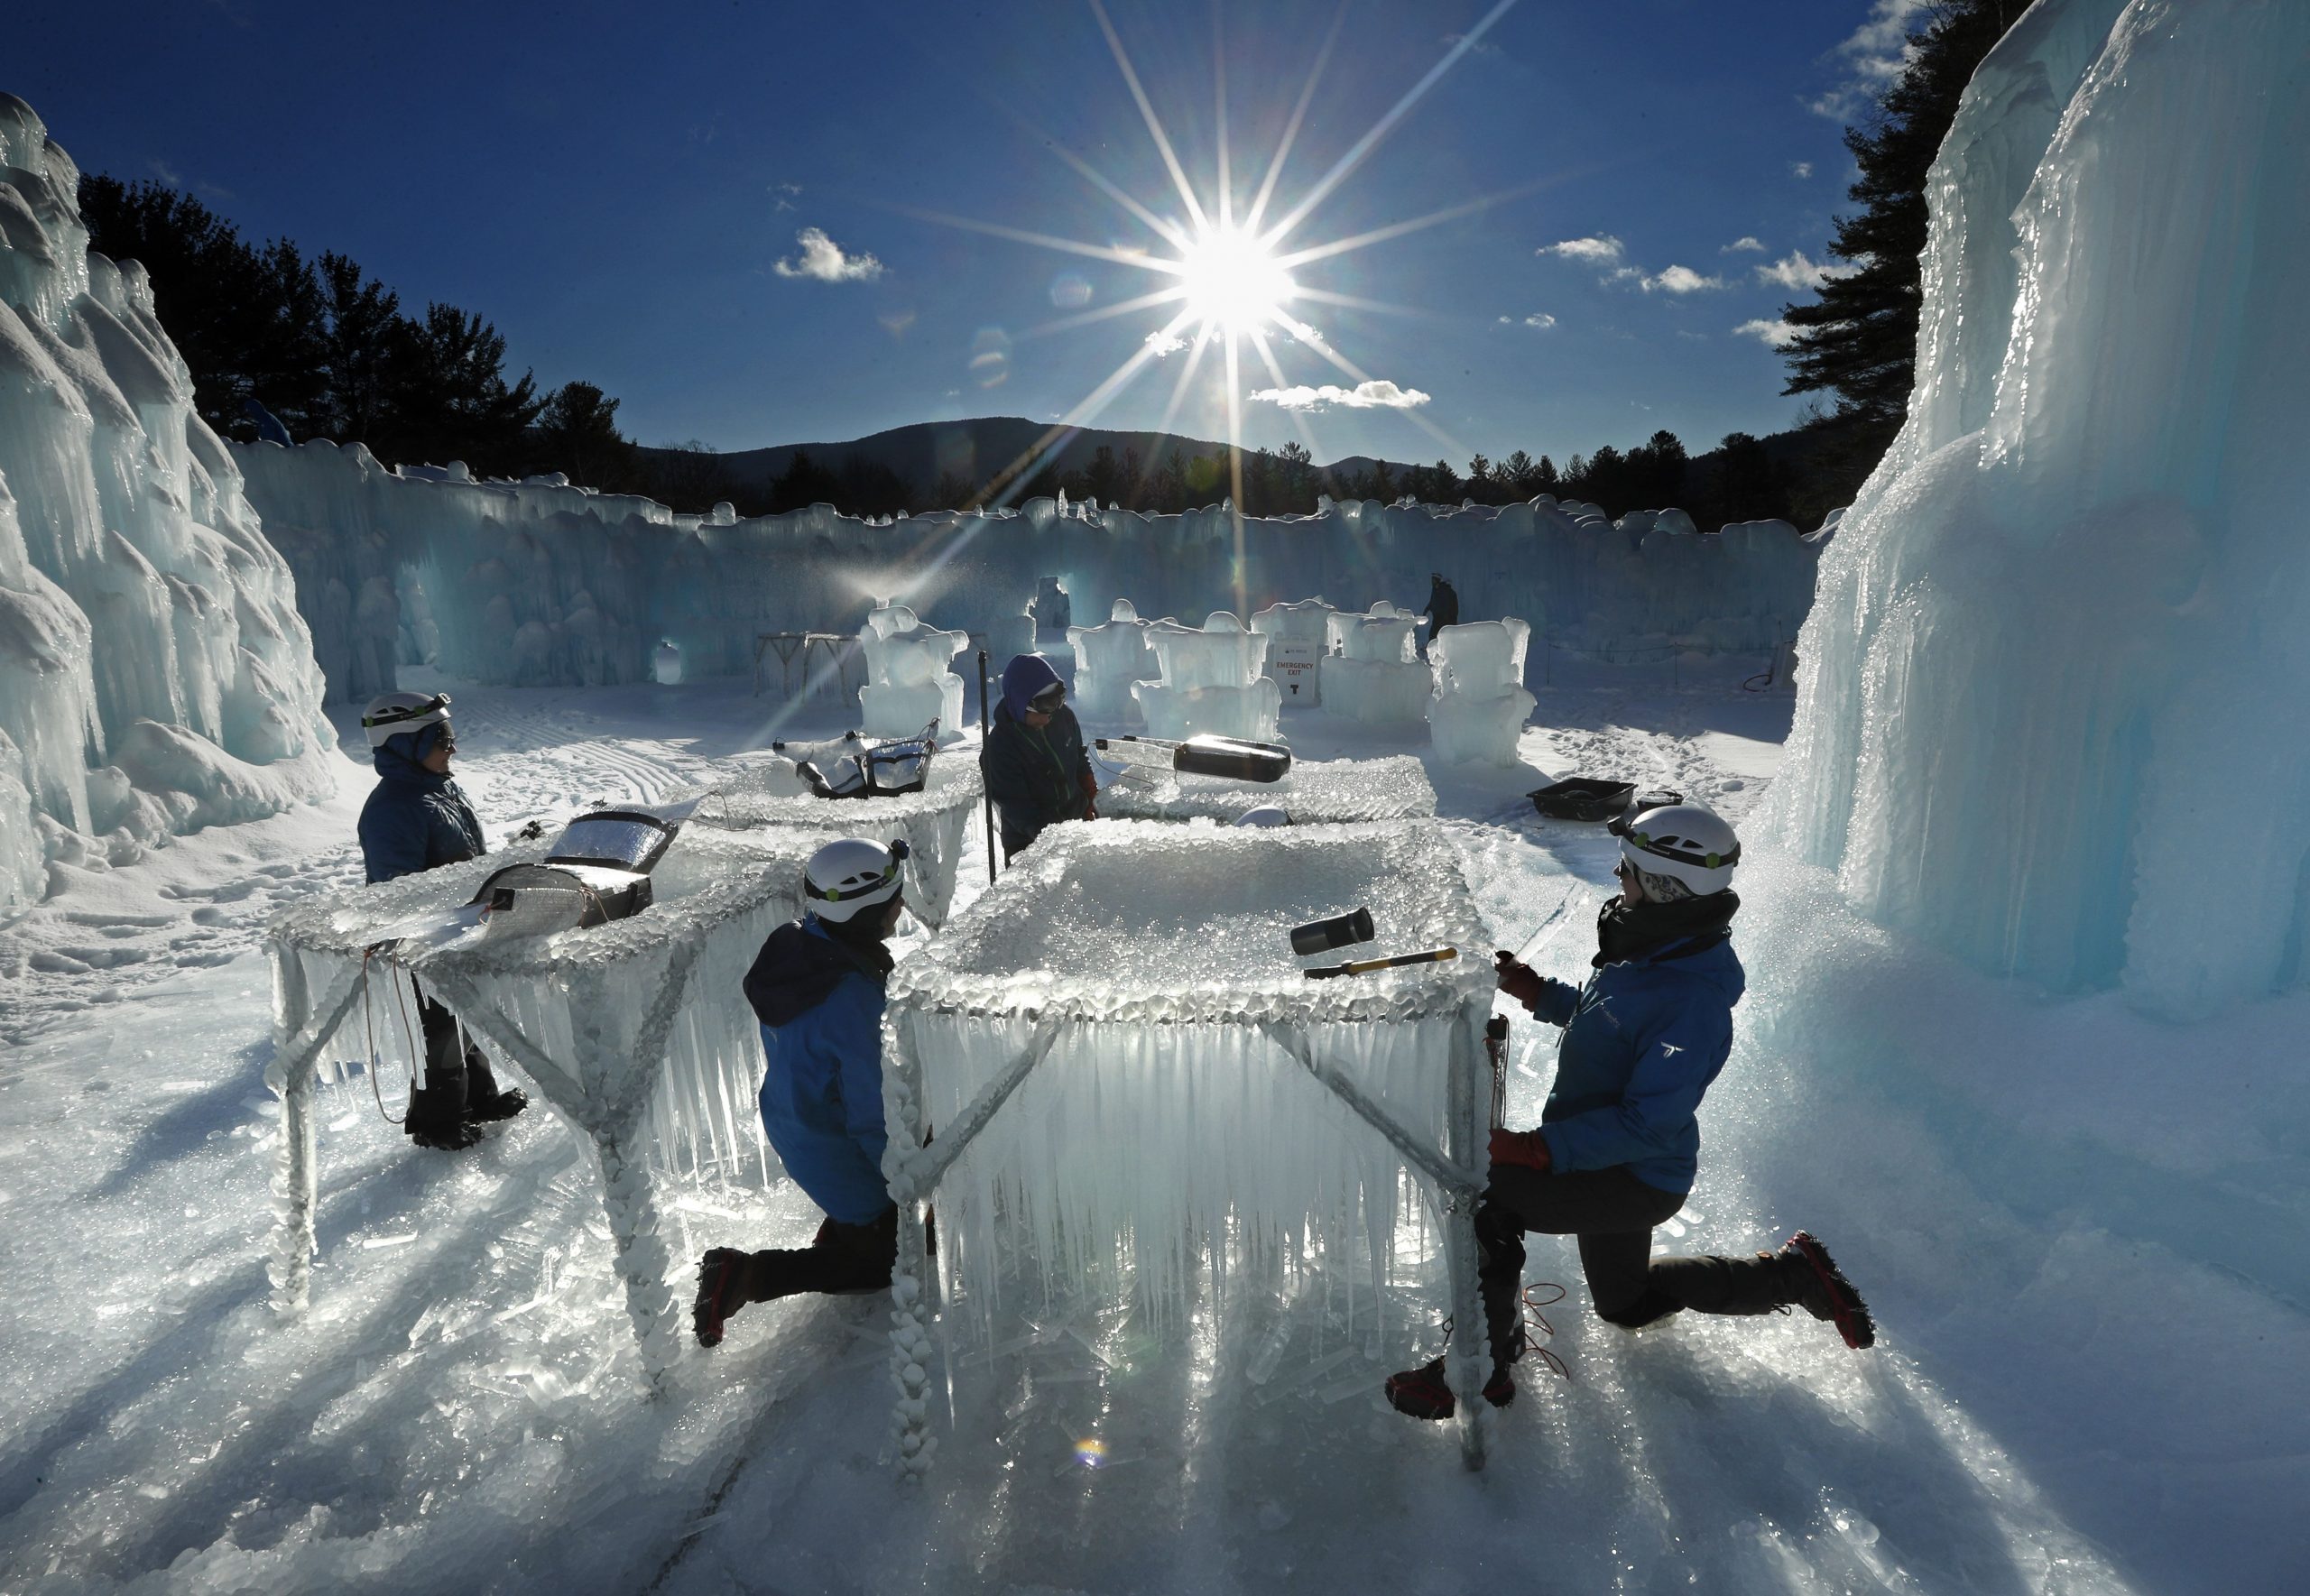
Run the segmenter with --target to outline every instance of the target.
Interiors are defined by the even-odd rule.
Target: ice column
[[[941,631],[920,624],[911,609],[900,604],[873,610],[860,635],[870,678],[860,693],[862,728],[869,736],[902,737],[916,734],[931,720],[938,719],[943,734],[956,735],[962,729],[963,679],[947,669],[953,659],[970,646],[967,632]]]
[[[1146,642],[1150,623],[1140,620],[1131,601],[1117,598],[1113,604],[1109,621],[1097,626],[1069,626],[1067,634],[1077,661],[1072,695],[1078,715],[1120,723],[1136,714],[1132,686],[1159,668]]]
[[[1201,631],[1160,626],[1150,629],[1146,641],[1160,664],[1161,680],[1135,682],[1132,689],[1153,737],[1182,738],[1203,733],[1266,741],[1276,737],[1280,693],[1277,683],[1263,673],[1269,642],[1267,635],[1245,631],[1241,621],[1231,612],[1220,611],[1210,613]]]
[[[1426,715],[1430,688],[1430,669],[1415,657],[1419,618],[1383,600],[1374,604],[1367,613],[1338,613],[1326,618],[1327,650],[1320,669],[1322,696],[1329,709],[1361,723],[1374,725],[1415,725]]]
[[[79,171],[24,102],[0,93],[0,909],[40,894],[51,857],[101,867],[175,831],[270,814],[333,789],[333,735],[319,715],[321,681],[285,562],[263,540],[228,450],[196,413],[187,369],[156,318],[144,269],[91,253],[78,207]]]
[[[1318,598],[1273,604],[1252,616],[1252,630],[1270,638],[1268,660],[1270,673],[1278,683],[1284,706],[1303,707],[1319,705],[1319,666],[1327,646],[1330,617],[1336,612],[1324,599]]]
[[[2310,307],[2298,290],[2310,238],[2310,99],[2300,91],[2310,6],[2040,0],[1975,71],[1932,170],[1915,390],[1903,429],[1824,552],[1787,761],[1761,817],[1797,853],[1832,870],[1854,905],[1982,968],[2071,990],[2120,984],[2147,1010],[2187,1019],[2302,982],[2310,917],[2310,542],[2303,538]]]
[[[1436,686],[1428,714],[1435,746],[1440,756],[1455,762],[1480,761],[1505,767],[1518,763],[1517,739],[1538,701],[1521,683],[1530,629],[1523,620],[1510,618],[1445,627],[1431,641],[1429,651]]]

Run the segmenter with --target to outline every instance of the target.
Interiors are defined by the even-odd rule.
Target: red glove
[[[1498,989],[1530,1010],[1545,992],[1543,978],[1529,966],[1518,961],[1511,953],[1502,950],[1495,955],[1495,967]]]
[[[1083,819],[1096,819],[1095,801],[1098,795],[1098,785],[1095,775],[1086,770],[1078,773],[1078,785],[1084,795],[1085,802]]]
[[[1490,1132],[1489,1154],[1492,1164],[1498,1166],[1515,1166],[1547,1173],[1552,1167],[1552,1155],[1540,1130],[1519,1131],[1496,1129]]]

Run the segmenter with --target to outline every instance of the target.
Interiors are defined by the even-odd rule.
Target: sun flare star
[[[990,504],[1007,503],[1152,363],[1187,349],[1159,430],[1167,433],[1208,351],[1215,346],[1221,361],[1239,557],[1242,538],[1243,346],[1247,344],[1278,389],[1290,388],[1274,346],[1281,342],[1313,354],[1359,385],[1373,379],[1288,307],[1297,300],[1371,311],[1399,308],[1302,284],[1294,271],[1471,213],[1541,185],[1537,181],[1324,244],[1285,249],[1283,244],[1516,2],[1497,2],[1277,219],[1269,219],[1270,205],[1347,15],[1344,5],[1316,58],[1254,197],[1240,217],[1227,138],[1226,55],[1214,14],[1218,158],[1208,204],[1190,179],[1101,0],[1088,3],[1169,175],[1186,221],[1164,216],[1078,155],[1034,129],[1049,149],[1160,241],[1154,248],[1088,242],[966,217],[910,210],[926,220],[1148,272],[1158,279],[1150,291],[1054,320],[1019,335],[1019,342],[1149,310],[1162,319],[1121,364],[987,484]],[[1450,449],[1465,454],[1460,443],[1415,410],[1400,412]],[[1312,456],[1323,458],[1306,412],[1294,410],[1289,418]]]

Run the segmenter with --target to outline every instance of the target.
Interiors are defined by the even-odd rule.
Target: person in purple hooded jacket
[[[1030,844],[1049,825],[1076,819],[1095,818],[1096,784],[1079,724],[1065,702],[1066,687],[1053,667],[1039,654],[1014,656],[1002,673],[1002,696],[979,758],[986,791],[995,806],[1006,863]]]

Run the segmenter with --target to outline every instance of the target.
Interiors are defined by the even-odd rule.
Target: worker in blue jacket
[[[365,804],[357,826],[367,881],[374,884],[481,856],[487,852],[477,817],[448,769],[457,746],[448,695],[397,692],[374,698],[363,716],[379,780]],[[426,1054],[421,1081],[413,1084],[403,1128],[420,1148],[462,1150],[481,1139],[481,1124],[513,1118],[526,1107],[526,1096],[519,1088],[499,1088],[485,1055],[466,1039],[450,1011],[420,992],[418,1006]]]
[[[845,1293],[888,1287],[896,1254],[897,1212],[880,1169],[886,1141],[882,1091],[880,1027],[892,958],[886,946],[904,908],[901,871],[904,847],[846,839],[821,846],[805,865],[805,916],[773,930],[744,979],[744,992],[760,1023],[768,1065],[759,1100],[765,1132],[789,1175],[827,1215],[810,1248],[750,1251],[716,1247],[703,1257],[693,1326],[702,1346],[718,1345],[727,1319],[743,1306],[803,1292]]]
[[[1065,703],[1066,688],[1052,664],[1038,654],[1014,656],[1002,673],[1002,700],[995,709],[979,760],[986,792],[995,806],[1006,863],[1030,844],[1049,824],[1095,816],[1096,785],[1077,718]]]
[[[1739,899],[1729,889],[1741,848],[1732,827],[1704,806],[1679,804],[1649,809],[1622,826],[1621,894],[1602,907],[1594,972],[1581,988],[1537,973],[1504,951],[1498,957],[1498,986],[1538,1018],[1563,1028],[1556,1075],[1536,1130],[1492,1132],[1490,1185],[1475,1216],[1482,1288],[1495,1368],[1483,1393],[1496,1407],[1514,1399],[1511,1366],[1525,1350],[1520,1300],[1526,1231],[1574,1235],[1598,1316],[1632,1331],[1685,1309],[1716,1315],[1757,1315],[1796,1305],[1834,1325],[1855,1350],[1873,1343],[1874,1325],[1865,1304],[1818,1241],[1801,1231],[1778,1250],[1744,1257],[1651,1257],[1652,1230],[1681,1209],[1697,1174],[1697,1108],[1732,1052],[1733,1010],[1746,981],[1729,938]],[[1450,1417],[1455,1407],[1440,1360],[1390,1378],[1386,1395],[1398,1410],[1427,1420]]]

